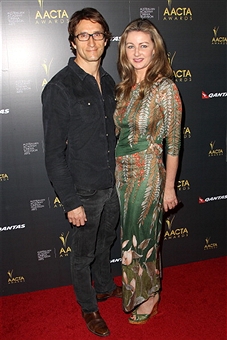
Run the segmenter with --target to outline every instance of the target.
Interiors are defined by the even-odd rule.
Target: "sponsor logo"
[[[7,273],[9,277],[8,280],[8,284],[14,284],[21,283],[25,282],[25,278],[22,276],[13,276],[13,270],[10,271],[9,269]]]
[[[6,231],[10,231],[14,230],[23,229],[25,228],[25,224],[20,224],[16,225],[6,226],[0,227],[0,232]]]
[[[7,174],[6,173],[2,173],[1,175],[0,173],[0,182],[7,181],[9,180],[9,178]]]
[[[110,260],[110,263],[115,263],[122,262],[122,258],[116,258],[118,259],[114,259]]]
[[[208,239],[208,236],[205,240],[205,243],[204,250],[212,250],[218,248],[218,244],[216,243],[210,243],[210,236]]]
[[[223,149],[215,149],[215,147],[214,149],[215,141],[211,141],[210,144],[210,150],[208,154],[209,158],[211,156],[223,156]]]
[[[60,234],[59,239],[60,239],[62,243],[62,247],[61,247],[59,252],[59,256],[62,257],[68,256],[71,251],[71,249],[68,245],[67,247],[67,242],[69,234],[69,231],[66,235],[65,237],[63,232],[62,234],[61,232],[61,236]]]
[[[67,11],[64,9],[57,9],[45,10],[44,7],[44,0],[37,0],[40,8],[40,10],[37,10],[35,14],[35,23],[38,24],[59,24],[68,23],[69,21],[69,17]]]
[[[10,11],[8,11],[7,14],[8,23],[10,26],[14,26],[20,24],[25,24],[23,23],[28,22],[28,17],[27,12],[22,10],[22,7],[20,11],[16,11],[15,8]]]
[[[205,199],[201,197],[198,198],[198,203],[201,204],[209,202],[220,201],[218,200],[223,200],[227,199],[227,193],[226,195],[214,196],[205,198]]]
[[[37,150],[39,143],[40,142],[27,142],[29,143],[24,143],[23,145],[23,149],[24,155],[30,155],[30,154],[38,151],[38,148]]]
[[[202,92],[202,99],[218,98],[223,97],[227,97],[227,92],[222,92],[216,93],[218,92],[212,93],[212,92],[208,94],[203,91]]]
[[[184,180],[179,180],[177,186],[178,190],[189,190],[190,188],[190,184],[188,180],[186,180],[182,179]]]
[[[114,36],[112,37],[111,37],[110,41],[112,41],[119,42],[121,37],[122,36]]]
[[[144,19],[145,18],[149,19],[153,19],[155,18],[154,14],[155,8],[142,7],[144,8],[140,8],[140,18]]]
[[[17,94],[27,93],[31,91],[32,89],[32,80],[30,79],[21,79],[16,81],[15,82],[15,89]]]
[[[222,45],[226,45],[227,43],[227,37],[223,36],[219,36],[218,33],[219,27],[214,27],[213,30],[212,44],[217,45],[217,44],[220,45],[220,44]]]
[[[37,251],[37,255],[38,261],[42,261],[46,259],[51,257],[51,254],[52,250],[50,249],[48,250],[43,250]]]
[[[168,60],[173,70],[174,77],[176,82],[188,82],[192,81],[192,77],[191,72],[189,69],[175,69],[173,66],[173,62],[176,55],[176,50],[173,54],[170,52],[167,53]]]
[[[0,114],[5,115],[5,114],[9,114],[9,109],[1,109],[0,112]]]
[[[175,21],[176,20],[185,21],[192,20],[193,18],[193,16],[191,8],[187,7],[173,7],[172,5],[173,1],[171,0],[167,0],[167,6],[164,10],[163,15],[163,20]]]
[[[191,131],[189,127],[184,127],[183,130],[183,135],[185,139],[187,138],[191,138]]]
[[[168,217],[165,221],[166,227],[167,225],[167,230],[165,232],[164,236],[164,240],[176,239],[177,238],[187,237],[189,234],[187,228],[179,228],[173,229],[173,223],[175,216],[175,215]]]
[[[31,211],[37,211],[37,210],[45,207],[44,202],[45,204],[45,199],[43,198],[44,199],[39,199],[31,200],[30,203],[30,207]]]

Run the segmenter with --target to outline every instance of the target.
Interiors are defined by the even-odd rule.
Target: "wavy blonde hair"
[[[143,98],[146,92],[150,87],[153,82],[159,78],[164,76],[169,78],[173,78],[173,72],[167,57],[166,49],[164,41],[161,35],[158,31],[156,27],[147,19],[140,19],[142,18],[134,20],[127,25],[121,36],[119,44],[119,51],[117,66],[121,81],[116,88],[116,99],[121,101],[121,103],[126,102],[129,98],[132,86],[134,86],[136,82],[136,75],[135,71],[133,67],[130,63],[127,57],[126,52],[126,40],[129,32],[134,32],[132,31],[140,32],[149,33],[152,40],[154,44],[155,53],[153,57],[152,62],[148,67],[146,73],[145,78],[141,84],[139,98],[139,100]]]

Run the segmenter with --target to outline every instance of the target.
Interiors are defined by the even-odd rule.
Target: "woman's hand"
[[[163,203],[164,211],[166,212],[171,209],[173,209],[177,206],[178,202],[178,200],[176,196],[175,190],[174,188],[170,189],[165,188],[167,189],[164,190],[164,194]]]

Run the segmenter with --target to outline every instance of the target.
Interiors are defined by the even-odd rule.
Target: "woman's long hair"
[[[152,40],[154,44],[155,53],[151,62],[146,72],[145,78],[140,85],[140,94],[138,99],[142,99],[144,97],[145,93],[150,87],[153,82],[159,78],[164,76],[169,78],[173,78],[173,72],[167,57],[166,49],[165,44],[162,37],[154,25],[147,19],[137,19],[129,23],[125,29],[121,37],[119,44],[119,48],[118,63],[117,63],[119,75],[120,75],[121,81],[116,88],[116,99],[122,103],[126,102],[129,98],[132,86],[134,86],[136,82],[136,75],[135,71],[133,67],[130,63],[127,57],[126,52],[126,40],[129,32],[134,32],[132,31],[140,32],[149,33]]]

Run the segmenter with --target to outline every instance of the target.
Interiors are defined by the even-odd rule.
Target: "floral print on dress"
[[[123,308],[128,312],[132,310],[139,304],[145,301],[156,292],[160,290],[159,244],[162,226],[163,208],[163,196],[165,181],[165,169],[163,161],[163,140],[166,140],[166,153],[175,156],[179,155],[181,131],[181,120],[182,110],[180,97],[176,85],[169,79],[163,78],[153,84],[151,88],[142,100],[138,100],[140,85],[133,87],[129,102],[122,108],[115,111],[114,118],[119,137],[116,149],[116,180],[121,209],[122,268],[123,296]]]

